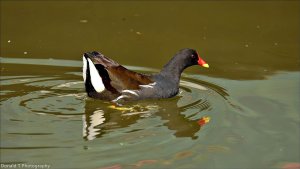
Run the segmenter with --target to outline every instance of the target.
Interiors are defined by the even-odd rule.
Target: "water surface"
[[[245,2],[227,1],[218,2],[198,1],[183,2],[179,1],[133,2],[84,1],[64,2],[48,1],[44,2],[32,1],[1,1],[1,60],[0,98],[1,124],[0,160],[1,164],[49,164],[53,168],[216,168],[282,168],[299,165],[300,153],[299,133],[300,115],[300,76],[299,67],[300,3],[296,1],[249,1]],[[125,65],[129,69],[145,73],[156,73],[176,51],[185,47],[195,48],[210,65],[209,70],[195,66],[185,71],[180,82],[180,92],[175,98],[156,100],[148,100],[129,103],[122,107],[114,108],[110,103],[92,99],[86,96],[81,75],[82,66],[81,57],[83,52],[97,50]],[[198,121],[204,117],[209,118],[209,122],[200,126]]]

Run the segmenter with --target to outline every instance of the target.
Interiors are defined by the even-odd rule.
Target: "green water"
[[[283,168],[300,165],[300,105],[300,30],[300,1],[220,1],[157,1],[153,2],[117,1],[42,1],[1,1],[1,42],[0,59],[1,63],[0,94],[1,127],[0,158],[1,168],[11,164],[48,165],[52,168],[89,168],[93,169],[106,168],[192,168],[219,168]],[[129,103],[120,109],[111,108],[111,104],[89,98],[85,94],[81,72],[82,68],[81,57],[84,52],[97,50],[135,71],[147,73],[157,72],[178,50],[185,47],[195,48],[211,68],[206,69],[195,66],[186,70],[182,76],[179,95],[173,98],[160,100],[149,100]],[[198,120],[207,116],[211,120],[203,126],[198,125]]]

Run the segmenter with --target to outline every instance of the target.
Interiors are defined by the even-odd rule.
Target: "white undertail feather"
[[[82,60],[83,58],[83,77],[85,83],[86,80],[86,76],[87,66],[87,62],[84,56],[83,56]]]
[[[96,68],[90,59],[88,57],[89,67],[90,74],[91,80],[91,82],[95,90],[100,93],[101,92],[105,90],[105,86],[104,85],[101,77],[98,72]]]

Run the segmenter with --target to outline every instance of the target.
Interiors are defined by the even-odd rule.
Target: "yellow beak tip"
[[[208,68],[209,68],[209,65],[208,64],[204,64],[201,66]]]

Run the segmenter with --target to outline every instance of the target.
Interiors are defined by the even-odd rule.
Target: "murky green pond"
[[[249,1],[245,2],[233,1],[191,1],[187,2],[175,1],[136,2],[102,1],[44,1],[1,1],[1,62],[0,95],[1,127],[0,158],[1,168],[29,168],[29,165],[48,165],[52,168],[130,169],[135,168],[214,168],[218,169],[229,168],[282,168],[286,169],[299,168],[300,158],[300,38],[300,1]],[[132,102],[121,108],[112,108],[110,103],[92,99],[86,96],[83,85],[81,55],[87,51],[100,51],[132,70],[147,73],[157,72],[178,50],[187,47],[197,49],[202,58],[209,63],[210,69],[205,69],[195,66],[185,71],[180,82],[180,92],[175,98]],[[199,119],[211,119],[205,125],[199,125]]]

